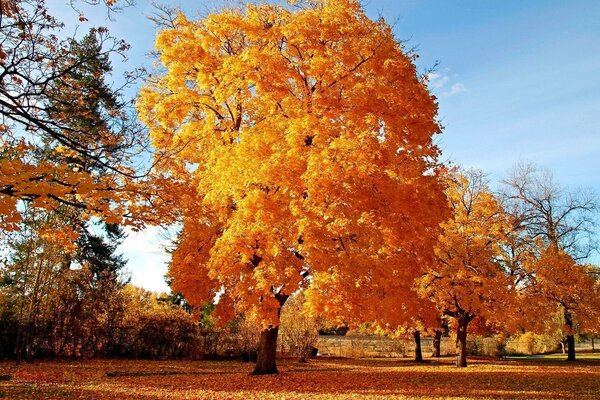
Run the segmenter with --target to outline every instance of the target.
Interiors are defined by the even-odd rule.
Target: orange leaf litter
[[[400,359],[316,359],[303,364],[292,360],[282,360],[278,376],[249,376],[254,364],[231,361],[151,361],[109,360],[63,361],[39,361],[32,365],[17,365],[7,362],[0,363],[0,374],[12,374],[12,380],[0,382],[0,399],[246,399],[421,399],[432,398],[457,399],[598,399],[600,395],[600,360],[579,361],[573,365],[562,361],[502,361],[474,360],[467,369],[454,368],[450,359],[443,359],[439,364],[435,361],[422,365]]]

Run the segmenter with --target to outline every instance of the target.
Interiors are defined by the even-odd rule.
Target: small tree
[[[298,358],[302,362],[306,362],[308,357],[312,355],[313,350],[316,346],[319,334],[319,325],[315,317],[308,313],[304,305],[305,301],[303,294],[300,293],[293,296],[288,301],[282,309],[280,334],[283,347],[288,350],[290,354]]]
[[[503,182],[504,186],[501,197],[506,210],[515,219],[515,226],[523,234],[534,240],[538,239],[548,247],[552,246],[568,254],[575,260],[584,260],[597,251],[598,245],[595,234],[597,221],[596,216],[599,210],[597,196],[593,191],[581,189],[569,191],[558,183],[550,170],[541,168],[531,163],[523,163],[515,165]]]
[[[478,316],[492,319],[498,316],[496,313],[509,311],[510,291],[511,283],[500,263],[495,260],[501,252],[501,246],[509,227],[507,219],[502,209],[488,189],[482,173],[475,171],[466,171],[451,178],[447,194],[453,214],[451,218],[442,224],[443,232],[440,236],[435,251],[437,259],[416,282],[420,295],[432,301],[441,313],[453,319],[456,323],[457,351],[459,355],[458,366],[464,368],[467,364],[467,335],[469,323]]]
[[[567,254],[552,247],[547,249],[535,263],[535,270],[536,284],[532,289],[536,294],[541,296],[547,301],[561,309],[564,320],[568,355],[567,360],[572,361],[576,360],[575,343],[575,335],[577,328],[582,332],[588,331],[592,332],[599,329],[598,322],[600,318],[600,294],[598,290],[597,279],[592,275],[598,271],[596,267],[579,265]]]
[[[512,268],[521,277],[518,281],[521,286],[551,302],[550,310],[557,304],[563,309],[568,351],[568,360],[575,360],[574,335],[574,308],[585,305],[586,301],[592,303],[596,300],[593,295],[585,299],[579,298],[580,294],[591,290],[593,285],[586,276],[590,273],[576,263],[586,259],[599,248],[595,235],[596,215],[599,209],[597,197],[593,192],[580,189],[569,191],[556,182],[550,170],[540,168],[530,163],[523,163],[515,166],[505,179],[502,197],[505,207],[510,214],[514,224],[513,243],[517,243],[520,250],[512,253],[521,255],[522,261],[513,265],[528,265],[528,268]]]
[[[438,326],[433,329],[433,335],[432,345],[433,349],[431,357],[437,358],[441,357],[441,344],[443,335],[448,332],[448,322],[445,316],[438,316]]]

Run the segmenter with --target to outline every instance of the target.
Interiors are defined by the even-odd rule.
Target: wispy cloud
[[[434,72],[428,73],[426,77],[428,86],[431,91],[439,96],[444,97],[450,97],[467,90],[464,84],[460,82],[455,82],[450,85],[452,79],[449,74],[450,69],[447,69],[443,72]]]
[[[441,94],[445,97],[450,97],[459,93],[466,91],[465,85],[462,83],[456,83],[451,86],[450,90],[447,91]]]
[[[127,236],[121,245],[120,250],[126,253],[142,253],[160,255],[166,255],[166,248],[168,248],[171,243],[162,233],[161,228],[153,226],[150,226],[137,232],[127,227],[125,229]]]
[[[449,76],[444,74],[433,72],[427,74],[427,77],[428,87],[433,90],[440,89],[444,87],[447,83],[449,80]]]

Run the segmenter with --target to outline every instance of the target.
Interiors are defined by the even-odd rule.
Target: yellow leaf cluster
[[[512,298],[509,290],[511,283],[501,264],[496,261],[502,254],[507,235],[511,227],[507,216],[485,184],[481,175],[477,172],[469,172],[449,176],[449,185],[446,193],[452,212],[452,217],[442,224],[442,231],[435,249],[436,260],[417,281],[417,286],[421,295],[431,300],[441,312],[454,316],[469,315],[493,319],[498,316],[499,311],[508,309]]]
[[[436,175],[438,150],[431,137],[440,131],[435,119],[437,104],[417,76],[411,57],[405,53],[385,21],[371,21],[355,0],[330,0],[296,10],[276,5],[248,5],[242,9],[226,10],[194,22],[179,14],[173,28],[159,32],[156,43],[164,73],[141,90],[137,106],[141,119],[149,126],[154,148],[173,155],[172,160],[159,164],[163,171],[190,185],[193,195],[177,204],[184,215],[184,228],[169,271],[176,287],[197,304],[219,298],[218,309],[232,304],[238,312],[253,312],[267,325],[277,325],[281,298],[309,285],[315,290],[308,296],[317,310],[366,317],[377,312],[385,297],[387,306],[398,299],[379,292],[407,291],[420,264],[433,257],[433,243],[446,208],[442,187]]]

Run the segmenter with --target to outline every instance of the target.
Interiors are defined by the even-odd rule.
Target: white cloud
[[[160,227],[150,226],[137,232],[128,227],[124,228],[127,236],[121,245],[119,250],[130,253],[141,253],[159,255],[166,254],[165,248],[169,246],[170,242],[164,235],[164,234]]]
[[[445,68],[444,72],[431,72],[426,74],[427,85],[432,92],[443,97],[450,97],[459,93],[466,91],[465,85],[461,82],[453,83],[448,90],[448,86],[452,79],[449,74],[450,70]]]
[[[444,87],[447,83],[449,79],[448,75],[434,72],[433,72],[426,74],[428,85],[428,87],[432,90],[440,89]]]
[[[442,94],[445,97],[450,97],[456,94],[466,91],[465,85],[462,83],[456,83],[451,86],[451,87],[449,91],[447,91]]]
[[[149,227],[137,233],[129,228],[125,228],[127,236],[118,249],[128,261],[127,268],[129,270],[132,284],[143,287],[148,290],[160,292],[168,292],[169,289],[165,282],[164,277],[167,271],[167,266],[171,256],[165,251],[170,241],[161,233],[161,229],[157,227]]]

